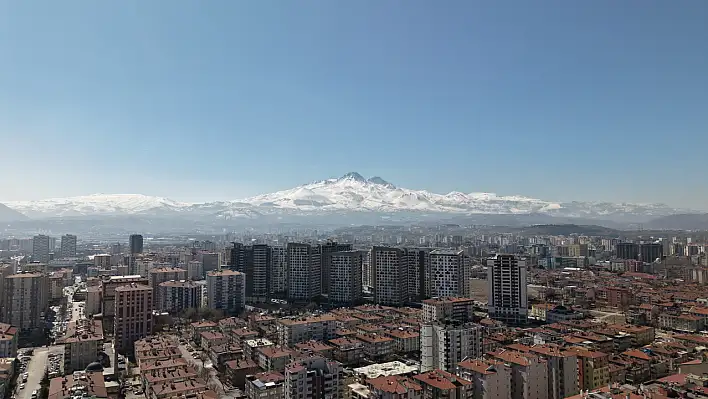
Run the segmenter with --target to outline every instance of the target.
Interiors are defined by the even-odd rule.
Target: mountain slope
[[[20,221],[28,219],[26,216],[19,212],[10,208],[6,205],[0,204],[0,222],[11,222]]]
[[[493,193],[470,193],[454,192],[439,194],[423,190],[415,190],[398,187],[380,177],[365,178],[355,171],[340,177],[318,181],[290,189],[234,201],[223,201],[192,204],[174,201],[166,198],[124,194],[107,195],[99,194],[77,197],[7,203],[11,208],[33,218],[139,215],[196,219],[212,218],[224,220],[239,219],[257,219],[268,215],[313,216],[353,214],[410,215],[430,218],[436,215],[539,215],[545,217],[557,217],[611,220],[625,222],[640,222],[664,216],[687,212],[659,204],[622,204],[587,202],[576,202],[562,203],[520,196],[500,196]]]

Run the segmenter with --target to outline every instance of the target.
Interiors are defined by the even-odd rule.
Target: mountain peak
[[[378,176],[370,177],[367,181],[370,183],[381,185],[389,188],[393,189],[397,188],[392,183],[388,182],[382,178]]]
[[[349,172],[344,175],[337,180],[352,180],[361,182],[365,182],[366,180],[362,175],[356,172]]]

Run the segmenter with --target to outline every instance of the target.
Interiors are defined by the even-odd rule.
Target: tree
[[[50,380],[48,375],[48,371],[45,370],[44,376],[43,377],[40,383],[40,389],[38,393],[38,398],[41,399],[48,399],[49,394],[49,390]]]

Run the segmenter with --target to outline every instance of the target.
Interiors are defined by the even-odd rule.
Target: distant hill
[[[645,224],[645,228],[665,230],[708,230],[708,213],[704,214],[680,214],[660,217],[652,220]]]
[[[12,222],[26,220],[28,219],[28,217],[19,212],[16,211],[0,203],[0,222]]]
[[[561,225],[535,225],[521,228],[516,231],[520,234],[539,235],[567,235],[574,234],[604,236],[618,236],[623,234],[624,232],[615,229],[594,225],[559,224]]]

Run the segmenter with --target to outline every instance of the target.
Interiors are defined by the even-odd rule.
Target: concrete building
[[[18,329],[8,324],[0,323],[0,358],[16,358],[18,350]]]
[[[86,298],[85,311],[86,315],[90,317],[101,312],[102,301],[101,296],[102,290],[100,286],[87,286],[86,291]]]
[[[474,302],[471,298],[449,297],[444,298],[435,298],[423,300],[422,304],[423,314],[423,321],[428,323],[433,322],[442,322],[447,320],[465,323],[472,320],[474,309]]]
[[[115,302],[114,335],[115,348],[116,352],[125,354],[130,353],[133,349],[133,343],[138,340],[146,337],[152,333],[153,291],[149,286],[132,283],[129,285],[123,285],[115,288]]]
[[[236,271],[225,269],[214,271],[208,272],[206,277],[207,285],[207,306],[211,308],[221,310],[228,315],[235,315],[241,313],[245,307],[245,289],[247,276],[243,273]]]
[[[662,243],[659,242],[655,243],[644,243],[640,244],[639,249],[639,256],[641,261],[651,263],[658,259],[662,259],[664,254],[663,249]]]
[[[330,283],[331,267],[330,263],[331,259],[329,255],[336,252],[343,252],[352,250],[352,244],[341,244],[330,241],[324,244],[320,244],[315,247],[316,254],[320,256],[321,262],[321,278],[320,276],[322,290],[322,294],[329,294]]]
[[[592,390],[607,386],[610,382],[609,363],[609,355],[603,352],[593,351],[584,348],[574,347],[569,349],[569,352],[574,352],[578,359],[577,364],[578,368],[577,372],[579,388],[581,390]]]
[[[344,391],[344,378],[341,363],[317,356],[310,357],[302,358],[288,365],[285,370],[285,384],[284,391],[286,399],[342,398]]]
[[[497,351],[493,355],[497,360],[503,362],[511,368],[511,377],[510,381],[511,385],[512,399],[549,399],[548,384],[548,371],[546,361],[535,354],[518,352],[510,350],[505,351]]]
[[[616,252],[616,257],[620,259],[638,259],[639,255],[639,245],[636,243],[624,242],[615,244]]]
[[[106,278],[104,277],[101,282],[101,297],[102,303],[101,310],[105,321],[106,319],[111,330],[113,327],[113,317],[115,314],[115,306],[116,288],[123,285],[137,284],[149,286],[148,279],[139,275],[133,275],[131,276],[111,276]],[[106,328],[106,324],[104,324],[104,329]]]
[[[526,267],[524,261],[511,254],[498,254],[487,260],[487,282],[489,289],[488,311],[490,318],[502,321],[511,325],[526,325],[528,313],[527,280]]]
[[[320,256],[309,244],[295,243],[288,243],[287,248],[288,280],[288,299],[292,301],[301,302],[308,302],[321,294],[321,260]]]
[[[482,339],[483,327],[474,323],[426,323],[421,326],[420,338],[421,342],[421,371],[425,372],[436,369],[455,372],[458,363],[468,358],[478,358],[483,352],[483,343]]]
[[[22,332],[28,333],[32,332],[43,331],[45,325],[42,317],[48,309],[49,293],[49,282],[46,274],[40,273],[22,273],[8,276],[4,279],[4,295],[2,313],[2,321],[16,327]]]
[[[407,288],[408,276],[407,264],[402,260],[402,251],[397,248],[375,246],[370,249],[371,278],[374,294],[374,302],[379,305],[402,306],[408,301],[408,290]]]
[[[415,302],[431,296],[430,289],[431,289],[430,278],[430,249],[424,248],[402,248],[402,255],[406,268],[406,273],[408,277],[407,288],[407,293],[408,301]]]
[[[186,263],[187,278],[191,280],[203,280],[205,275],[204,272],[203,263],[198,260],[191,260]]]
[[[50,247],[51,237],[44,235],[35,235],[32,240],[32,262],[48,263],[51,260],[50,255],[51,251]]]
[[[144,245],[144,243],[143,236],[139,234],[130,235],[129,240],[130,253],[134,255],[143,253]]]
[[[185,269],[174,267],[162,267],[150,269],[148,272],[149,285],[153,288],[153,295],[154,307],[162,300],[159,296],[159,285],[164,282],[169,281],[179,281],[187,279],[187,272]]]
[[[271,276],[270,279],[270,296],[278,298],[284,298],[287,296],[288,286],[287,277],[288,279],[287,248],[283,246],[271,246],[270,249],[271,253],[270,260],[271,263],[269,268]]]
[[[303,317],[292,319],[281,318],[277,320],[276,325],[278,336],[279,345],[291,347],[298,343],[314,340],[319,341],[325,341],[336,338],[336,333],[337,325],[335,317],[328,315],[320,315],[322,316]]]
[[[202,307],[202,286],[192,281],[180,280],[182,281],[168,281],[160,283],[158,287],[157,294],[159,300],[156,310],[168,312],[174,315],[179,315],[185,310],[191,308],[196,309]]]
[[[76,257],[77,253],[77,236],[75,235],[66,234],[61,237],[60,248],[60,258],[69,258]]]
[[[369,399],[423,399],[423,387],[408,377],[395,375],[396,376],[383,376],[365,380],[369,393],[363,397]]]
[[[547,363],[548,385],[548,399],[564,399],[579,394],[578,367],[578,360],[576,354],[572,352],[563,350],[554,346],[543,345],[530,347],[530,351],[540,356]]]
[[[265,372],[252,375],[247,375],[245,383],[245,395],[247,399],[281,399],[285,397],[284,387],[285,383],[285,376],[279,372]]]
[[[221,262],[219,253],[207,252],[201,252],[197,254],[197,260],[201,261],[204,273],[218,269]]]
[[[430,297],[445,297],[450,296],[461,297],[465,297],[469,296],[470,266],[469,261],[462,250],[454,250],[438,249],[430,252]]]
[[[506,365],[502,362],[479,360],[475,360],[469,359],[458,364],[457,374],[461,377],[472,382],[474,389],[473,397],[476,399],[512,399],[510,382],[512,378],[511,372],[511,368]]]
[[[328,298],[330,303],[349,306],[357,304],[363,300],[362,271],[364,251],[347,251],[345,252],[331,252],[325,254],[329,272],[329,279]]]
[[[57,343],[64,345],[64,369],[65,373],[70,373],[83,370],[90,364],[100,360],[99,353],[103,351],[104,338],[101,320],[94,320],[82,319],[69,323],[66,333]]]
[[[270,297],[270,282],[271,274],[269,269],[271,265],[271,251],[269,246],[264,244],[258,244],[245,247],[245,256],[246,254],[245,264],[246,284],[246,301],[258,303],[268,301]]]
[[[473,390],[474,388],[471,382],[455,375],[441,370],[434,370],[414,376],[414,381],[423,387],[424,399],[436,399],[440,398],[453,399],[473,399]]]
[[[94,266],[100,269],[110,269],[112,262],[112,255],[106,254],[98,254],[93,257]]]

